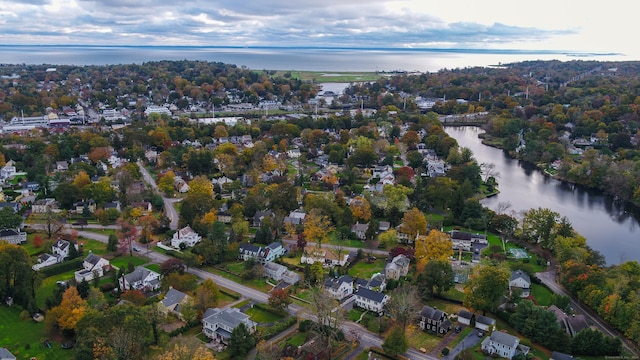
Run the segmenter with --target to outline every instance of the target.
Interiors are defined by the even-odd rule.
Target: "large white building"
[[[154,113],[159,114],[165,114],[171,116],[171,111],[167,108],[163,106],[150,105],[145,109],[144,114],[148,117],[149,115]]]
[[[192,247],[201,241],[201,236],[188,226],[187,226],[175,232],[173,236],[171,242],[171,246],[177,249],[180,249],[181,244],[185,244],[186,247]]]

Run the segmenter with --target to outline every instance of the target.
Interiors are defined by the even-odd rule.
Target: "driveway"
[[[478,336],[478,334],[481,331],[477,329],[473,329],[468,335],[457,344],[454,348],[450,350],[449,354],[441,358],[443,359],[450,360],[455,359],[456,356],[465,349],[469,348],[473,348],[479,343],[483,340],[484,336],[482,337]]]

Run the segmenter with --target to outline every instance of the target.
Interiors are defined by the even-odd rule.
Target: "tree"
[[[216,306],[220,295],[219,290],[216,284],[210,279],[205,279],[199,287],[195,290],[194,297],[194,306],[197,310],[200,317],[208,308],[212,308]]]
[[[45,231],[49,240],[55,235],[59,233],[64,227],[65,223],[64,221],[63,214],[54,212],[50,209],[46,209],[48,210],[43,214],[44,220]]]
[[[508,291],[510,277],[510,273],[507,269],[497,266],[490,265],[488,266],[479,266],[475,267],[467,282],[464,287],[465,298],[464,303],[465,306],[476,310],[481,311],[485,314],[487,310],[491,311],[495,310],[499,302]]]
[[[169,170],[159,179],[158,184],[158,188],[163,192],[169,197],[173,196],[175,193],[175,186],[174,188],[175,181],[175,175],[173,171]]]
[[[0,210],[0,229],[16,229],[20,227],[23,221],[22,216],[18,214],[14,211],[12,207],[5,207]]]
[[[450,261],[446,260],[435,260],[433,261],[429,261],[425,266],[423,271],[419,273],[416,280],[419,291],[423,299],[429,299],[434,295],[440,295],[446,292],[454,286],[454,277],[455,273]]]
[[[5,299],[8,297],[12,297],[15,304],[17,304],[31,311],[35,312],[37,309],[35,302],[35,290],[38,284],[36,274],[31,268],[29,255],[25,249],[18,245],[0,242],[0,299]]]
[[[123,253],[129,252],[129,256],[133,256],[133,243],[137,236],[137,229],[134,225],[127,221],[123,221],[120,225],[120,229],[118,230],[119,246],[120,252]]]
[[[390,249],[395,246],[397,246],[399,242],[399,238],[397,233],[395,229],[392,228],[382,233],[378,236],[379,246],[385,249]]]
[[[144,244],[151,242],[151,235],[154,229],[159,226],[159,222],[157,218],[150,214],[142,216],[138,219],[138,223],[141,227],[140,242]]]
[[[166,260],[160,265],[160,272],[162,275],[166,275],[170,273],[175,272],[182,274],[183,274],[185,269],[185,265],[182,260],[181,260],[177,258],[170,258]]]
[[[334,298],[322,287],[316,287],[311,290],[310,299],[312,315],[315,315],[316,321],[311,324],[313,329],[320,334],[330,353],[336,341],[339,341],[344,335],[341,331],[340,326],[344,320],[344,310]]]
[[[228,348],[230,352],[234,358],[240,359],[244,358],[255,345],[255,338],[253,337],[244,323],[240,323],[232,332],[228,344]]]
[[[333,227],[330,222],[327,216],[323,215],[321,211],[317,209],[312,209],[307,215],[305,219],[303,235],[307,241],[316,243],[316,247],[321,247],[322,243],[327,237],[329,232],[333,230]]]
[[[90,178],[88,174],[84,171],[80,171],[75,177],[73,181],[73,184],[77,191],[77,193],[82,194],[83,191],[86,186],[92,183]]]
[[[535,305],[531,300],[523,300],[518,305],[515,312],[510,317],[509,322],[512,326],[526,337],[550,349],[565,351],[566,344],[570,343],[568,336],[559,326],[556,316],[548,310]]]
[[[204,176],[198,176],[189,183],[189,189],[180,209],[180,220],[182,225],[195,225],[194,221],[201,218],[213,208],[215,201],[213,198],[213,184]]]
[[[211,351],[196,338],[192,336],[187,336],[179,335],[178,337],[174,337],[165,348],[164,352],[155,358],[157,360],[215,360],[215,358]]]
[[[415,242],[415,256],[417,263],[417,270],[422,271],[427,263],[434,260],[441,260],[448,261],[453,254],[453,245],[448,235],[438,230],[432,229],[427,236],[418,236]]]
[[[553,249],[553,244],[552,233],[560,216],[558,213],[546,208],[539,208],[535,209],[531,209],[524,212],[524,216],[522,222],[522,227],[523,237],[535,243],[540,243],[544,248]]]
[[[142,291],[133,289],[134,290],[127,290],[122,293],[121,298],[123,300],[129,301],[131,303],[138,306],[143,306],[146,301],[146,297]]]
[[[82,298],[81,298],[75,286],[70,286],[63,294],[60,305],[51,309],[47,315],[47,320],[48,324],[56,326],[61,329],[73,332],[76,328],[77,323],[85,314],[88,309],[88,303]]]
[[[279,311],[284,312],[288,306],[292,301],[290,297],[289,298],[289,293],[287,289],[276,288],[278,289],[271,291],[268,301],[269,306],[274,309]]]
[[[401,227],[400,231],[408,236],[409,241],[414,241],[419,234],[426,234],[427,221],[425,216],[423,212],[418,209],[414,207],[406,212],[403,218]]]
[[[382,347],[386,354],[392,357],[396,357],[397,355],[405,353],[408,349],[409,346],[404,329],[400,327],[395,327],[391,332],[385,339],[382,345]]]
[[[110,234],[108,238],[107,249],[107,250],[112,251],[116,251],[118,247],[119,239],[118,241],[118,236],[114,234]]]
[[[41,247],[43,243],[43,240],[41,236],[39,235],[35,235],[33,241],[33,247],[37,249]]]
[[[391,298],[386,307],[392,318],[395,319],[397,325],[404,331],[409,323],[413,322],[417,315],[416,309],[420,308],[420,301],[416,289],[412,286],[406,284],[394,290],[391,294]]]
[[[352,199],[350,205],[349,205],[351,212],[353,216],[356,220],[360,220],[364,222],[368,222],[371,217],[371,210],[369,202],[364,197],[360,196],[356,196],[356,197]]]

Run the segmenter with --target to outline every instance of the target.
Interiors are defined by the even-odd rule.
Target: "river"
[[[587,244],[604,255],[608,265],[617,264],[630,260],[640,261],[640,238],[639,215],[637,210],[616,201],[612,197],[604,195],[600,192],[569,184],[546,176],[533,165],[511,158],[501,150],[484,145],[478,137],[484,131],[477,127],[445,127],[446,132],[458,141],[459,145],[471,149],[478,163],[495,163],[495,171],[500,174],[497,178],[500,194],[483,200],[482,205],[495,210],[500,203],[507,203],[511,205],[506,213],[516,213],[533,208],[548,208],[569,219],[575,230],[587,238]]]

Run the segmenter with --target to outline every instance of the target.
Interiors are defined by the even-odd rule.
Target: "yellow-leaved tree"
[[[84,315],[88,309],[87,301],[81,298],[75,286],[70,286],[63,294],[61,303],[56,307],[52,308],[47,315],[47,320],[51,325],[55,325],[59,328],[63,330],[75,331],[77,323]]]
[[[402,223],[400,231],[407,236],[410,242],[414,240],[420,234],[426,234],[427,221],[424,213],[415,207],[405,212]]]
[[[448,261],[453,254],[452,243],[448,234],[442,232],[437,230],[431,230],[427,236],[422,235],[418,236],[415,242],[415,256],[418,271],[422,271],[427,263],[433,260],[441,260]]]
[[[326,240],[328,233],[334,229],[328,217],[324,215],[320,210],[313,208],[305,218],[304,229],[303,233],[307,242],[315,242],[317,247],[321,247],[322,242]]]
[[[369,202],[364,197],[360,196],[355,196],[357,197],[353,198],[349,206],[353,216],[356,220],[360,220],[364,222],[368,222],[371,217],[371,210]]]

